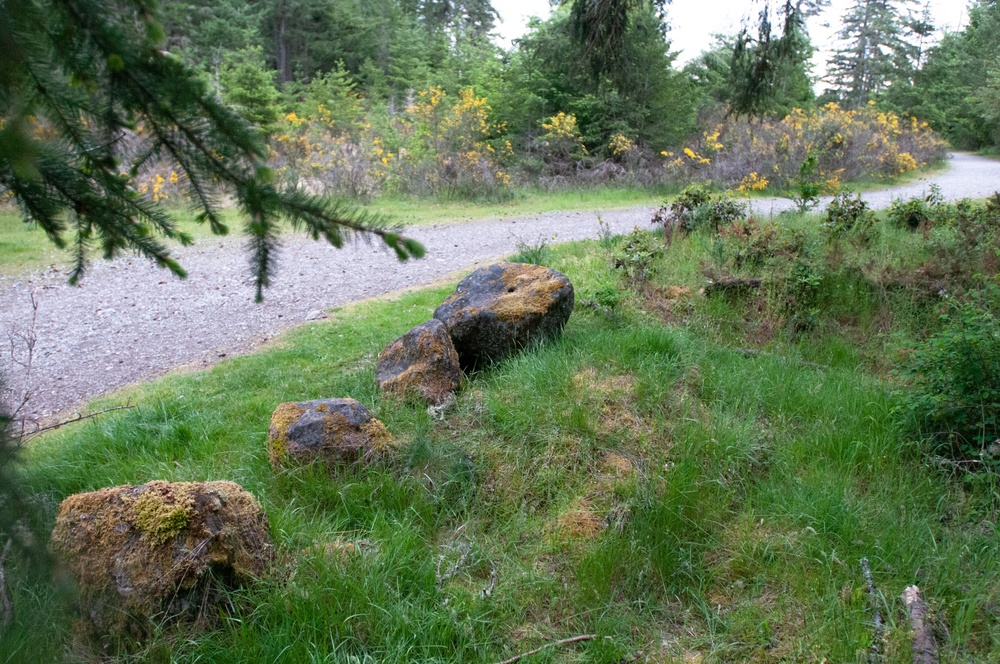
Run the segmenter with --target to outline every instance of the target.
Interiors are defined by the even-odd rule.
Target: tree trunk
[[[279,9],[279,13],[278,22],[276,27],[277,49],[277,68],[279,77],[279,81],[282,85],[291,79],[287,55],[287,45],[285,37],[286,27],[285,5],[283,3]]]

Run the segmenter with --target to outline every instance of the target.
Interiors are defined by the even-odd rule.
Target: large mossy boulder
[[[235,587],[267,573],[275,558],[267,520],[256,498],[234,483],[221,481],[200,483],[155,481],[139,486],[126,485],[68,497],[60,505],[50,546],[61,570],[74,578],[89,634],[101,638],[142,637],[167,620],[192,619],[212,614],[225,589]]]
[[[268,434],[268,454],[274,468],[320,462],[333,466],[367,460],[384,455],[392,448],[393,440],[385,426],[357,401],[349,397],[301,402],[288,402],[280,404],[273,413]]]
[[[460,388],[462,373],[458,356],[445,324],[435,318],[414,328],[385,347],[377,356],[376,381],[382,391],[404,399],[419,398],[436,405],[444,403],[450,394]]]
[[[455,291],[434,311],[434,318],[446,324],[463,368],[474,369],[506,357],[523,348],[559,334],[569,318],[574,306],[574,289],[568,278],[559,272],[539,265],[504,262],[478,269],[460,282]]]

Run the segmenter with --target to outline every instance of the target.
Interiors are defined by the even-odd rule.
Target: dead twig
[[[874,583],[867,558],[863,557],[860,562],[867,586],[870,604],[874,613],[873,617],[875,636],[869,650],[869,662],[875,662],[879,661],[881,656],[879,647],[881,642],[884,628],[881,613],[878,602],[877,588]]]
[[[902,599],[906,607],[913,636],[911,648],[911,656],[913,664],[935,664],[939,663],[938,648],[928,616],[928,607],[920,595],[920,589],[916,586],[909,586],[902,592]]]
[[[573,643],[591,640],[598,637],[596,634],[587,634],[548,643],[533,650],[516,655],[497,664],[512,664],[522,659],[536,654],[542,651],[550,648]]]
[[[39,427],[31,431],[22,434],[22,439],[27,440],[42,433],[62,427],[71,424],[86,420],[116,411],[132,409],[136,407],[127,402],[126,404],[105,409],[84,415],[78,414],[75,416],[48,426],[43,427]]]
[[[13,618],[13,607],[12,602],[8,594],[5,567],[6,560],[9,554],[12,544],[12,540],[8,538],[0,558],[0,632],[6,631],[12,622]]]

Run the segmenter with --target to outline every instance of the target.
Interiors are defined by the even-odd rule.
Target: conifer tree
[[[277,105],[280,95],[274,84],[275,72],[266,68],[261,46],[228,52],[224,55],[219,78],[219,86],[222,98],[226,103],[238,110],[241,116],[264,130],[270,129],[278,119]]]
[[[93,246],[109,257],[131,250],[183,277],[185,273],[163,240],[190,241],[162,208],[137,192],[133,180],[140,168],[152,158],[170,158],[185,175],[189,194],[199,211],[197,218],[219,234],[229,231],[219,213],[219,192],[228,193],[244,216],[258,300],[271,279],[279,224],[283,221],[340,247],[348,234],[376,235],[402,259],[422,254],[420,245],[391,231],[379,220],[297,189],[279,189],[264,162],[265,146],[255,129],[211,94],[204,79],[178,59],[163,51],[164,36],[154,3],[149,0],[8,0],[0,5],[0,42],[5,46],[0,65],[0,190],[9,191],[24,218],[37,224],[58,247],[72,245],[75,258],[70,281],[79,280]],[[144,142],[135,163],[122,163],[120,144],[127,132],[138,132]]]
[[[903,11],[914,0],[856,0],[843,18],[843,26],[838,35],[845,45],[835,52],[829,63],[828,79],[834,89],[849,105],[858,106],[888,88],[895,81],[906,78],[912,71],[919,56],[919,49],[911,40],[913,32],[908,17],[903,15]]]
[[[787,113],[793,106],[805,104],[813,99],[809,61],[814,51],[806,27],[806,19],[819,14],[829,4],[829,0],[785,0],[775,12],[770,1],[764,1],[754,33],[747,25],[736,37],[730,60],[729,93],[730,112],[737,115],[760,116],[775,113],[780,114]],[[776,22],[781,28],[775,31]]]

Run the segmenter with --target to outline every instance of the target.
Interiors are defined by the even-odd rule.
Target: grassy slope
[[[698,296],[656,303],[667,319],[649,311],[654,302],[632,299],[614,323],[579,305],[561,339],[475,376],[441,422],[419,407],[382,402],[373,383],[374,355],[383,344],[428,317],[449,289],[431,289],[341,309],[330,321],[300,328],[260,353],[225,361],[207,372],[166,377],[132,392],[137,409],[50,435],[29,447],[27,470],[33,486],[54,502],[73,492],[152,480],[232,479],[259,496],[268,515],[288,577],[243,591],[234,615],[209,632],[165,631],[142,655],[143,661],[282,662],[335,661],[494,661],[558,638],[593,632],[602,637],[534,660],[616,662],[642,651],[644,661],[861,661],[872,638],[872,621],[858,560],[870,558],[887,627],[886,662],[910,661],[899,592],[917,582],[951,633],[944,661],[1000,657],[1000,634],[991,600],[1000,589],[1000,554],[988,492],[938,473],[894,429],[883,358],[910,337],[921,316],[899,316],[887,331],[867,296],[846,272],[823,292],[824,320],[810,335],[760,338],[756,356],[739,350],[759,336],[743,305]],[[326,474],[312,468],[275,474],[267,463],[264,444],[270,413],[280,401],[348,395],[367,403],[403,444],[399,458],[391,465]],[[66,625],[48,591],[22,587],[16,594],[19,625],[0,644],[0,659],[50,661],[66,651]],[[599,244],[581,243],[557,247],[550,263],[571,277],[581,300],[616,282]],[[696,236],[674,242],[662,264],[658,283],[696,288],[705,283],[698,266],[714,252],[711,239]],[[889,262],[918,252],[915,236],[894,231],[881,237],[869,251]],[[365,540],[367,553],[329,557],[304,551],[313,543]],[[434,580],[437,567],[447,570],[467,551],[466,563],[443,585]],[[480,595],[495,570],[497,587],[489,598]]]

